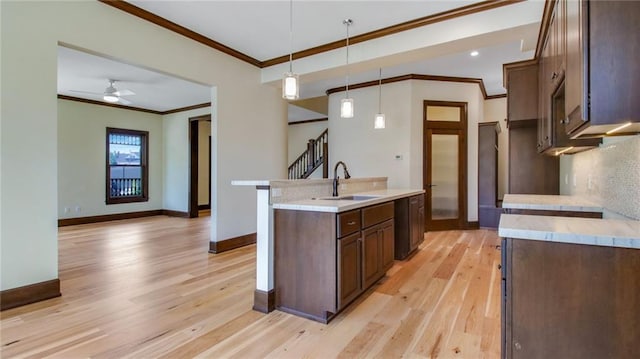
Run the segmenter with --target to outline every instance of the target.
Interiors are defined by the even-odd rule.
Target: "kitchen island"
[[[498,233],[502,238],[502,358],[640,358],[640,316],[637,311],[640,306],[640,221],[508,214],[502,214]]]
[[[383,189],[333,197],[319,197],[274,204],[274,227],[275,307],[280,310],[325,323],[386,274],[394,262],[396,234],[400,226],[408,227],[404,232],[413,232],[417,236],[409,236],[409,240],[416,237],[421,242],[424,232],[424,212],[398,211],[408,204],[404,200],[408,198],[424,206],[423,190],[401,190]],[[401,213],[414,213],[408,220]]]

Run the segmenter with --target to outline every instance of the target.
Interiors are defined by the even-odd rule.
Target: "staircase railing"
[[[301,179],[309,177],[321,164],[323,167],[323,178],[328,178],[328,161],[326,160],[328,155],[328,129],[323,132],[315,139],[310,139],[307,145],[307,149],[288,167],[288,179]]]

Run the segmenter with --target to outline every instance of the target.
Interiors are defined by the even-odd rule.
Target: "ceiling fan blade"
[[[135,95],[135,93],[134,92],[127,89],[123,89],[125,90],[119,90],[114,93],[118,96],[128,96]]]
[[[132,102],[125,99],[121,97],[119,97],[118,102],[119,103],[123,104],[124,105],[128,105],[132,104]]]
[[[101,96],[104,94],[102,93],[93,92],[87,91],[71,90],[68,91],[72,92],[79,93],[89,94],[97,96]]]

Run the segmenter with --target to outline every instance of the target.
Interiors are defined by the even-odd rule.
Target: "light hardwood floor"
[[[251,310],[255,285],[255,245],[216,255],[207,253],[210,217],[187,219],[159,216],[140,219],[59,228],[59,260],[62,297],[2,312],[0,321],[1,357],[55,358],[188,358],[192,357],[283,358],[423,357],[440,358],[498,358],[500,349],[500,274],[497,266],[500,260],[499,239],[493,230],[429,232],[416,255],[407,261],[397,261],[387,276],[327,325],[321,324],[277,311],[266,315]]]

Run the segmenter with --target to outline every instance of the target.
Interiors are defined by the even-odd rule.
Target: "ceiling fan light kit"
[[[347,72],[346,79],[346,98],[341,100],[341,109],[340,113],[342,118],[354,118],[354,102],[352,98],[349,98],[349,92],[348,94],[349,86],[349,32],[349,28],[353,23],[352,19],[346,19],[342,21],[346,27],[346,31],[347,35],[346,40],[346,68]]]

